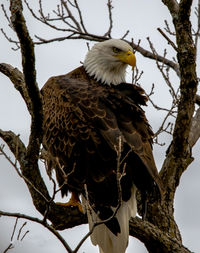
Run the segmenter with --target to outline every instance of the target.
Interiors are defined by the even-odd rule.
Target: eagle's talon
[[[72,195],[69,201],[65,203],[60,202],[56,202],[56,204],[63,206],[78,207],[79,211],[83,213],[84,213],[83,210],[81,203],[77,194],[73,192],[72,191]]]

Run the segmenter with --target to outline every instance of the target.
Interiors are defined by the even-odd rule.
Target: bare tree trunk
[[[176,189],[179,184],[180,178],[182,174],[193,160],[191,156],[191,150],[193,143],[190,143],[190,135],[192,119],[194,112],[196,95],[198,82],[196,72],[196,49],[192,37],[190,18],[191,7],[192,1],[182,0],[179,5],[176,1],[163,1],[167,6],[172,16],[173,21],[176,33],[177,49],[177,55],[180,72],[180,87],[181,95],[178,107],[178,113],[173,135],[173,140],[168,151],[167,155],[160,173],[165,189],[165,195],[162,204],[154,202],[148,203],[147,221],[150,222],[137,227],[141,222],[131,220],[131,233],[143,242],[150,253],[161,252],[191,252],[183,246],[180,232],[174,218],[174,197]],[[142,227],[141,235],[139,234],[138,229]],[[156,226],[156,229],[151,228],[152,224]],[[147,231],[150,230],[150,235]]]

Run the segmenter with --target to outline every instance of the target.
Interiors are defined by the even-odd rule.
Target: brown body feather
[[[146,99],[142,89],[132,84],[122,83],[116,86],[102,84],[89,77],[82,66],[65,75],[50,78],[42,89],[44,116],[44,134],[43,145],[50,155],[49,163],[50,169],[55,169],[59,186],[66,182],[61,191],[63,195],[67,195],[68,191],[72,191],[84,195],[84,184],[86,184],[90,203],[96,212],[98,211],[101,219],[108,218],[112,212],[110,206],[116,207],[118,203],[118,190],[116,178],[117,158],[117,154],[116,149],[119,144],[119,136],[122,141],[122,146],[121,159],[125,158],[121,165],[122,169],[126,162],[125,173],[121,180],[122,198],[125,202],[131,198],[131,188],[134,183],[144,197],[155,186],[161,193],[160,183],[152,152],[152,132],[146,119],[144,112],[139,105],[145,105]],[[119,233],[113,227],[113,232]]]

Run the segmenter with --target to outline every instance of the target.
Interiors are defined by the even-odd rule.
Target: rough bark
[[[130,235],[136,237],[140,240],[144,242],[149,252],[160,253],[167,253],[171,252],[176,253],[188,253],[190,252],[187,248],[183,246],[181,242],[171,235],[168,234],[159,229],[158,227],[147,221],[143,221],[139,218],[135,218],[130,220]]]

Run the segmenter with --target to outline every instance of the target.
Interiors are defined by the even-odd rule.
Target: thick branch
[[[26,102],[30,100],[30,106],[28,107],[32,117],[31,135],[27,149],[19,139],[20,138],[10,131],[1,131],[0,136],[7,144],[14,155],[20,164],[21,174],[30,192],[34,204],[37,210],[44,216],[49,205],[50,205],[47,217],[57,229],[62,229],[71,227],[87,222],[87,220],[84,215],[79,213],[77,209],[73,209],[69,207],[58,206],[53,201],[49,204],[51,198],[44,182],[41,176],[38,165],[39,150],[42,134],[42,105],[39,90],[36,83],[35,64],[35,60],[33,43],[29,35],[22,12],[22,8],[21,1],[15,0],[17,1],[11,1],[11,11],[12,15],[11,19],[19,39],[21,47],[23,71],[24,73],[24,81],[21,73],[17,70],[8,65],[1,65],[1,71],[8,76],[13,82],[16,88],[20,88],[20,92],[23,98],[24,97]]]
[[[193,117],[191,129],[190,128],[189,143],[190,147],[193,147],[196,143],[200,137],[200,108],[198,108],[198,109],[194,117]]]
[[[25,102],[29,111],[31,111],[31,101],[28,94],[25,84],[24,77],[23,73],[21,72],[16,68],[10,65],[5,63],[1,63],[0,66],[0,72],[1,72],[7,76],[11,81],[14,85],[15,88],[19,91]]]
[[[149,252],[160,253],[160,252],[165,253],[173,252],[174,253],[192,253],[188,249],[183,246],[180,242],[171,236],[170,236],[166,233],[165,233],[151,223],[146,221],[144,221],[139,218],[132,218],[130,221],[130,235],[131,235],[137,238],[144,243],[147,248]]]
[[[22,11],[23,9],[21,0],[10,0],[11,21],[19,39],[20,43],[22,58],[22,63],[25,83],[27,88],[27,91],[31,101],[31,110],[30,112],[32,117],[31,132],[27,153],[28,157],[32,159],[32,161],[36,162],[38,158],[39,150],[40,145],[42,136],[42,103],[39,90],[36,81],[35,58],[34,49],[34,45],[30,37]]]
[[[177,15],[179,7],[179,6],[176,0],[162,0],[162,1],[168,8],[173,18]]]
[[[52,200],[51,199],[45,184],[41,176],[37,163],[27,166],[27,163],[25,159],[26,155],[26,148],[20,139],[18,135],[16,135],[11,131],[4,131],[0,129],[0,136],[6,143],[15,157],[19,161],[21,170],[22,176],[24,180],[27,185],[33,200],[33,202],[37,210],[43,215],[45,214],[48,205],[49,205],[48,201]],[[51,201],[47,218],[52,222],[53,226],[57,229],[64,229],[73,227],[80,224],[87,223],[87,218],[83,214],[79,212],[78,208],[74,208],[66,207],[59,205]]]
[[[8,146],[14,155],[16,159],[20,162],[22,162],[23,161],[26,154],[26,148],[25,146],[18,135],[16,135],[11,131],[4,131],[0,129],[0,136]]]
[[[179,17],[181,20],[182,18],[184,22],[185,19],[187,15],[187,18],[189,18],[191,10],[191,7],[193,0],[181,0],[179,6]]]
[[[189,136],[193,113],[194,113],[197,88],[198,80],[197,80],[195,59],[196,53],[195,47],[193,43],[191,29],[191,24],[189,18],[190,11],[191,1],[181,1],[178,14],[173,20],[176,31],[176,37],[178,49],[177,57],[180,68],[180,75],[181,79],[180,86],[180,91],[181,95],[179,104],[178,105],[178,112],[173,135],[173,141],[171,145],[162,169],[160,173],[164,181],[164,185],[168,188],[167,193],[171,188],[171,193],[170,200],[173,201],[175,190],[179,183],[180,178],[183,172],[188,166],[192,160],[188,143]],[[187,10],[183,9],[183,6],[187,6]]]

